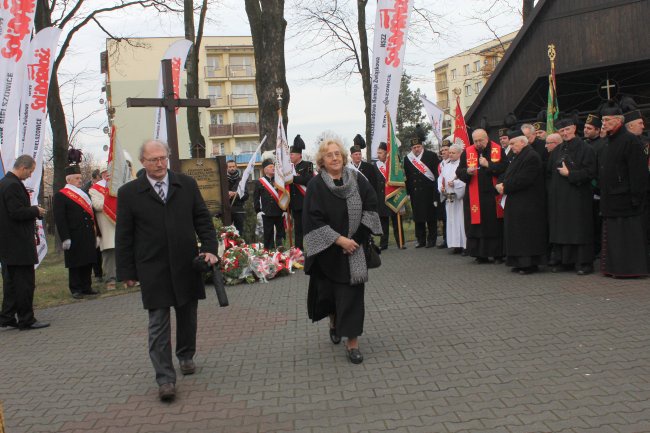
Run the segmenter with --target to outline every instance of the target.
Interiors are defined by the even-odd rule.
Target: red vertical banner
[[[457,97],[456,103],[455,118],[454,138],[453,143],[461,144],[465,147],[469,147],[470,143],[467,127],[465,121],[460,105],[460,99],[461,98]]]

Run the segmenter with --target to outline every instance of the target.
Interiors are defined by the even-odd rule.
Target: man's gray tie
[[[166,202],[164,189],[163,188],[164,183],[160,181],[159,181],[155,184],[157,191],[158,195],[159,195],[163,202]]]

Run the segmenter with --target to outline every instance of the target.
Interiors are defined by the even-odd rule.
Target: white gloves
[[[100,243],[101,239],[100,237],[96,237],[96,248],[99,248],[100,247]]]
[[[62,249],[65,251],[69,250],[71,247],[71,239],[67,239],[62,242]]]

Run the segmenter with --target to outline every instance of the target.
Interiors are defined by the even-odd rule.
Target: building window
[[[221,98],[222,96],[222,87],[219,85],[209,85],[208,94],[210,99],[211,98]]]
[[[480,70],[481,66],[481,64],[480,60],[474,62],[474,68],[475,72],[481,71]]]
[[[232,87],[232,91],[233,95],[242,96],[252,96],[254,93],[254,89],[253,84],[233,84]]]
[[[451,72],[451,77],[452,79],[456,79],[458,75],[456,69],[452,69]]]
[[[464,75],[469,75],[470,73],[470,66],[471,65],[467,64],[465,65],[464,66]]]
[[[235,55],[231,55],[230,58],[230,65],[233,66],[243,67],[248,66],[252,66],[253,62],[253,60],[252,56]]]
[[[224,115],[220,113],[216,113],[212,112],[210,114],[210,124],[215,125],[223,125],[224,123]]]
[[[465,85],[465,95],[467,96],[471,96],[472,94],[472,90],[471,85]]]
[[[251,141],[248,140],[244,141],[237,141],[236,145],[242,154],[247,153],[253,153],[257,149],[258,143],[255,141]]]
[[[224,148],[225,146],[223,142],[219,143],[214,143],[213,141],[212,146],[212,156],[223,155],[225,150]]]
[[[234,122],[237,123],[257,123],[257,114],[254,112],[236,112],[234,115]]]
[[[210,67],[215,69],[219,69],[220,67],[221,62],[220,60],[220,56],[207,56],[206,65]]]
[[[480,93],[480,92],[482,88],[482,82],[476,82],[474,85],[474,89],[476,94]]]

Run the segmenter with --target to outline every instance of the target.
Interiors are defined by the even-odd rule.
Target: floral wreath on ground
[[[233,226],[225,226],[220,229],[219,234],[221,258],[220,265],[226,284],[231,285],[242,283],[267,282],[275,277],[292,274],[294,269],[302,269],[304,265],[304,254],[299,248],[292,247],[288,250],[281,248],[274,250],[266,250],[261,243],[246,244],[244,240]]]

